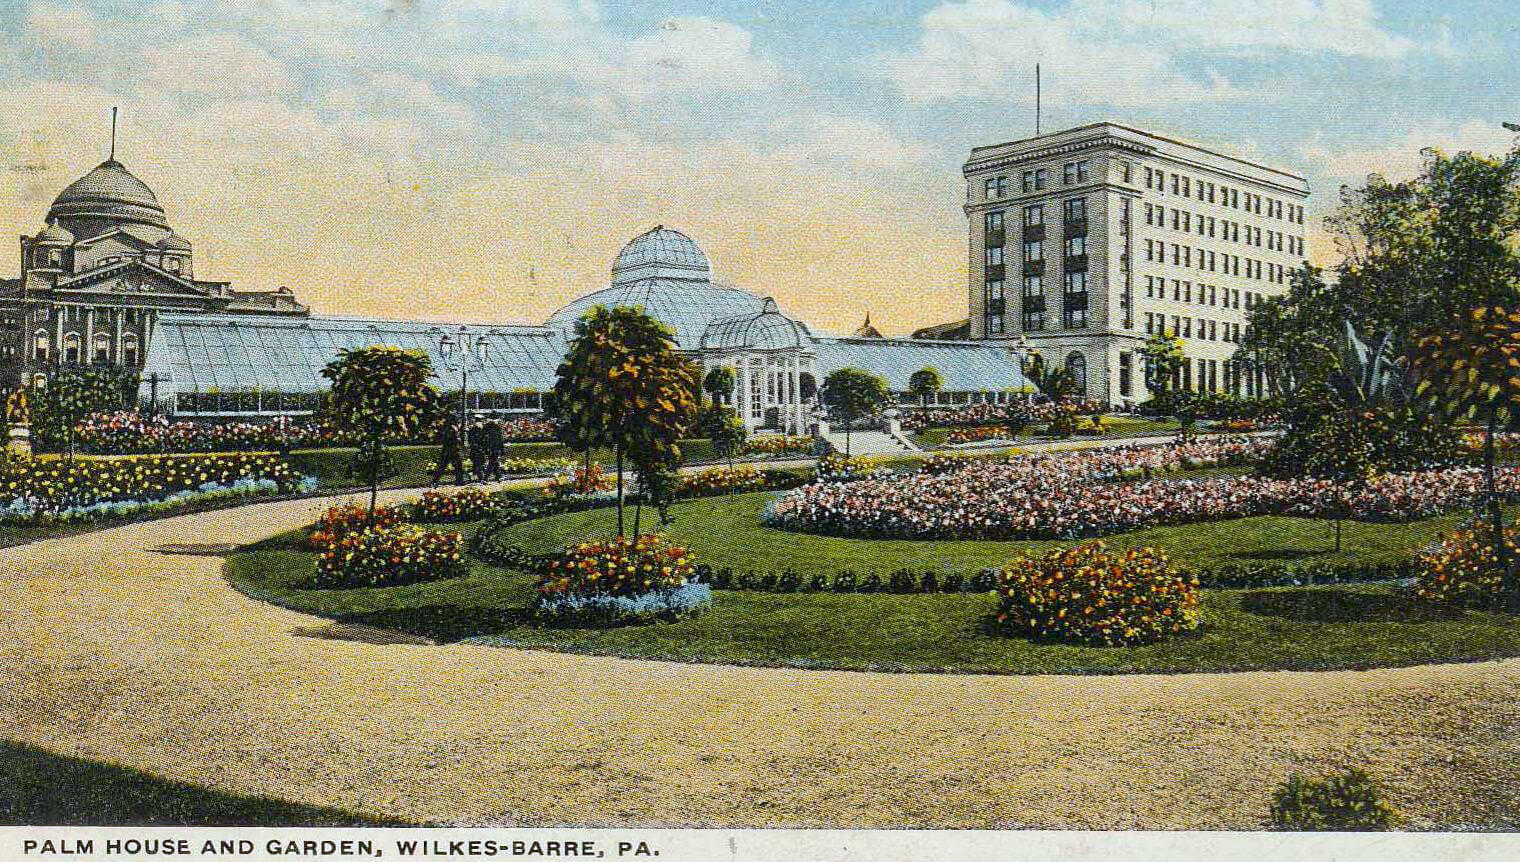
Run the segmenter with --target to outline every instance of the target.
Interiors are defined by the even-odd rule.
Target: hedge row
[[[789,569],[779,572],[736,571],[702,564],[696,566],[693,580],[717,589],[783,593],[806,592],[922,594],[943,593],[990,592],[996,585],[996,571],[988,569],[970,575],[901,569],[882,575],[874,572],[862,574],[847,570],[834,575],[800,573]],[[1411,579],[1419,573],[1417,560],[1406,560],[1388,563],[1339,565],[1315,564],[1300,566],[1226,566],[1195,570],[1201,588],[1240,589],[1342,584]],[[530,554],[514,544],[495,551],[488,563],[530,572],[553,555]]]

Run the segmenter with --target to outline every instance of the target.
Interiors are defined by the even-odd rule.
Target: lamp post
[[[439,339],[438,346],[447,371],[460,373],[461,385],[459,419],[461,432],[467,428],[468,394],[468,373],[483,370],[489,357],[489,341],[486,334],[482,333],[472,339],[468,327],[460,326],[454,337],[445,332]]]
[[[1030,345],[1026,337],[1021,334],[1014,343],[1014,350],[1019,359],[1021,372],[1025,378],[1024,382],[1027,386],[1034,383],[1030,379],[1032,357],[1037,355]],[[1025,398],[1026,402],[1032,399],[1033,393],[1025,392]]]

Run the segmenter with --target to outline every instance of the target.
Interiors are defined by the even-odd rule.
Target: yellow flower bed
[[[1103,542],[1094,542],[1071,548],[1055,548],[1040,558],[1022,556],[1013,560],[998,573],[996,590],[999,597],[998,624],[1014,632],[1028,636],[1103,646],[1127,646],[1154,642],[1198,627],[1197,579],[1172,567],[1164,553],[1151,547],[1133,548],[1121,554],[1109,552]]]
[[[726,468],[713,468],[681,476],[676,490],[677,496],[699,496],[722,493],[762,490],[767,486],[764,474],[754,467],[737,467],[732,469]]]
[[[194,491],[208,485],[230,486],[240,481],[268,480],[282,490],[288,491],[299,485],[302,478],[274,454],[227,453],[215,454],[145,455],[103,459],[91,458],[11,459],[0,469],[0,505],[16,503],[43,513],[55,512],[107,502],[130,501],[153,502],[183,491]]]

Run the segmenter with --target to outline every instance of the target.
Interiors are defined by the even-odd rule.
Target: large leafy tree
[[[733,408],[720,404],[715,404],[703,413],[700,432],[712,441],[714,454],[728,462],[729,468],[733,469],[733,458],[742,451],[747,438],[747,430],[741,418]]]
[[[386,472],[387,453],[383,441],[388,437],[411,437],[432,421],[439,406],[439,391],[428,379],[434,375],[427,353],[391,346],[374,345],[355,349],[342,349],[320,374],[332,382],[326,415],[336,429],[359,435],[360,445],[356,453],[354,473],[366,479],[370,492],[369,512],[372,516],[377,503],[378,487]]]
[[[624,500],[623,477],[625,460],[631,457],[640,475],[651,475],[680,461],[679,439],[694,415],[699,381],[694,366],[676,354],[673,333],[668,327],[645,314],[640,307],[596,307],[576,322],[570,349],[558,369],[554,395],[567,437],[586,447],[607,446],[614,450],[617,469],[617,532],[624,535]]]
[[[1501,571],[1501,588],[1511,609],[1520,609],[1520,581],[1504,541],[1502,512],[1496,486],[1495,433],[1500,424],[1508,421],[1520,402],[1520,311],[1479,307],[1445,328],[1429,332],[1418,339],[1415,366],[1420,375],[1418,393],[1454,418],[1477,417],[1484,423],[1485,510]]]
[[[919,398],[921,407],[926,406],[927,398],[941,390],[944,384],[942,376],[938,370],[932,366],[925,366],[912,374],[909,381],[909,392]]]
[[[850,453],[850,433],[853,422],[876,412],[890,397],[889,387],[883,378],[862,369],[848,367],[835,370],[826,377],[820,392],[823,403],[845,420],[846,442],[846,456]]]

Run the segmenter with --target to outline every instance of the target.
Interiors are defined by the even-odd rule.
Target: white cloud
[[[1322,53],[1392,59],[1410,52],[1412,41],[1381,30],[1370,0],[1286,0],[1270,3],[1244,3],[1239,0],[1173,0],[1162,5],[1146,0],[1078,0],[1049,12],[1012,0],[950,0],[923,15],[920,42],[912,52],[879,59],[886,75],[913,101],[1016,97],[1015,101],[1032,101],[1032,66],[1043,63],[1051,78],[1051,97],[1119,107],[1240,98],[1245,94],[1218,72],[1208,68],[1202,76],[1185,70],[1185,61],[1227,61],[1285,53]]]
[[[1515,133],[1506,130],[1496,121],[1461,121],[1445,120],[1425,123],[1394,140],[1368,147],[1354,148],[1332,148],[1319,137],[1298,147],[1299,156],[1314,168],[1315,173],[1342,182],[1358,184],[1369,174],[1378,173],[1393,182],[1411,178],[1420,172],[1424,161],[1423,148],[1435,148],[1450,154],[1466,151],[1495,155],[1507,152],[1515,145]]]
[[[27,27],[46,52],[62,49],[88,49],[93,47],[97,37],[97,23],[89,10],[77,5],[49,4],[34,4],[29,10],[26,21]]]
[[[778,82],[780,75],[776,63],[754,52],[752,34],[737,25],[704,17],[673,17],[662,21],[655,33],[634,40],[627,45],[623,72],[630,80],[656,87],[715,88],[738,90],[767,88]]]
[[[146,47],[142,53],[148,64],[146,80],[153,86],[167,92],[195,93],[232,98],[284,93],[293,87],[286,65],[261,47],[241,36],[229,33],[212,33]]]

